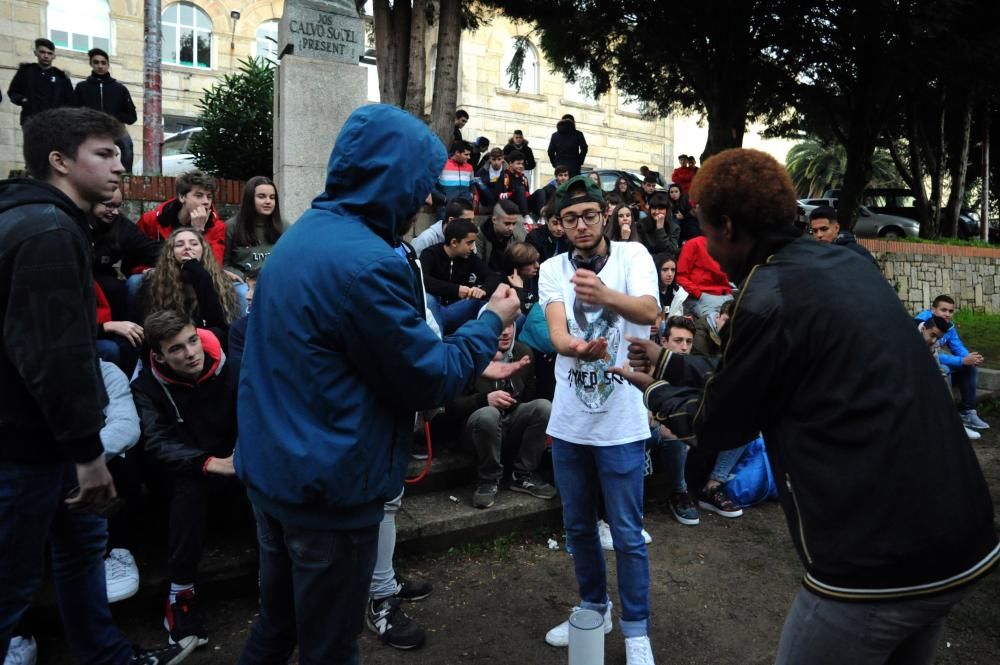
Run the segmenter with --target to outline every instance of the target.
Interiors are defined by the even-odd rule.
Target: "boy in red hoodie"
[[[216,184],[213,177],[199,170],[192,170],[179,175],[175,181],[176,196],[159,205],[155,210],[144,213],[138,223],[138,228],[153,240],[161,241],[165,239],[176,229],[182,227],[191,227],[201,232],[210,246],[220,266],[224,265],[225,237],[225,223],[220,221],[212,202]]]

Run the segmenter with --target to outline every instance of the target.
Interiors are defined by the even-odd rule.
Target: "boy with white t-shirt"
[[[599,187],[585,176],[576,176],[555,191],[554,210],[574,251],[543,262],[539,277],[539,303],[544,309],[552,343],[559,355],[556,362],[556,390],[547,432],[553,439],[552,452],[556,481],[563,504],[564,525],[573,554],[582,607],[604,614],[606,633],[612,628],[604,556],[598,536],[596,487],[601,489],[614,541],[628,665],[652,665],[654,661],[648,637],[649,581],[647,550],[642,534],[643,472],[648,425],[642,398],[622,378],[607,371],[627,360],[628,337],[645,337],[658,312],[657,274],[651,257],[640,243],[610,242],[605,237],[604,197]],[[546,642],[554,646],[568,645],[568,626],[565,622],[547,633]]]

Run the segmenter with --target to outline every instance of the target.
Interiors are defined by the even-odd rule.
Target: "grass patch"
[[[1000,248],[1000,245],[990,243],[979,240],[963,240],[951,237],[940,237],[936,239],[929,239],[909,237],[894,239],[894,241],[922,244],[976,247],[995,249]]]
[[[959,335],[966,347],[973,351],[977,351],[985,357],[983,366],[993,369],[1000,369],[1000,314],[988,314],[962,309],[955,313],[954,321],[958,328]]]

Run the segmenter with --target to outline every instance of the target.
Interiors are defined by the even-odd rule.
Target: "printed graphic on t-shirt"
[[[590,311],[577,300],[574,304],[574,317],[568,317],[567,323],[569,331],[572,336],[589,341],[604,337],[608,346],[606,356],[594,361],[577,361],[569,370],[567,381],[573,388],[576,396],[588,409],[595,410],[601,408],[613,394],[616,385],[615,376],[608,373],[618,355],[621,339],[621,331],[618,325],[620,315],[610,310],[600,309]],[[585,328],[581,328],[580,323],[586,323]]]

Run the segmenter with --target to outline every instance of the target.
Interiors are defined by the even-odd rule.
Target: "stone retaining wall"
[[[971,309],[982,312],[1000,313],[1000,249],[943,245],[935,245],[862,238],[861,243],[876,257],[886,278],[893,284],[907,309],[914,312],[927,308],[936,295],[949,294],[955,299],[959,309]]]

